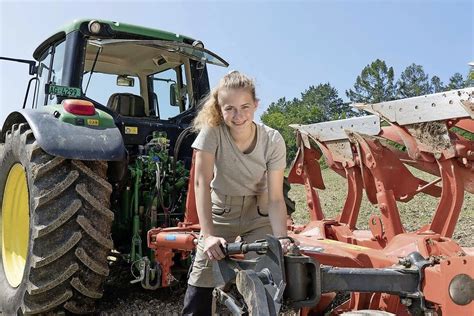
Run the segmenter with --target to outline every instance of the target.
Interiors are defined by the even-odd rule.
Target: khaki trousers
[[[264,239],[267,234],[273,234],[268,216],[266,199],[264,199],[259,196],[230,196],[221,194],[214,190],[211,191],[212,215],[215,235],[224,238],[228,242],[234,242],[239,235],[244,242],[254,242],[255,240]],[[216,286],[213,275],[212,266],[212,262],[203,251],[204,247],[204,241],[201,235],[198,243],[195,257],[190,276],[188,280],[188,284],[196,287],[203,287],[212,288]],[[256,255],[251,253],[245,258],[249,258]]]

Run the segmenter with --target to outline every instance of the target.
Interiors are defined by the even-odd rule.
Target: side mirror
[[[170,102],[172,106],[181,106],[181,104],[185,105],[187,102],[186,98],[186,94],[187,88],[184,84],[180,90],[179,86],[175,83],[174,83],[170,85]]]
[[[175,82],[170,85],[170,98],[169,96],[171,106],[179,106],[179,94],[178,87]]]
[[[0,60],[14,61],[15,62],[25,63],[29,65],[29,73],[30,75],[34,75],[37,74],[37,70],[36,61],[20,59],[5,57],[0,56]]]
[[[129,77],[126,75],[118,75],[117,78],[116,84],[119,86],[123,86],[132,87],[134,86],[134,78]]]

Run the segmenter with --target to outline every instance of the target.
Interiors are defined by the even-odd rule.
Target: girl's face
[[[238,131],[243,131],[250,128],[254,118],[254,114],[258,105],[258,101],[254,100],[251,93],[245,89],[224,89],[219,92],[218,99],[224,122],[231,130]]]

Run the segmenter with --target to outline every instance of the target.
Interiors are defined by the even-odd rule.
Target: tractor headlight
[[[200,49],[204,48],[204,46],[203,42],[199,40],[195,40],[192,44],[192,46],[198,48],[202,48]]]
[[[449,295],[453,302],[459,305],[466,305],[470,303],[473,299],[474,293],[474,281],[469,275],[465,274],[457,274],[451,281],[449,287]]]
[[[99,33],[101,29],[101,25],[98,21],[94,20],[93,20],[89,22],[88,27],[89,31],[94,34],[98,34]]]

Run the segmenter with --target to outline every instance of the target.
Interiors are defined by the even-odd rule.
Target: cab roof
[[[133,38],[133,34],[138,38],[145,39],[143,38],[175,41],[182,42],[192,43],[195,39],[179,34],[165,31],[158,29],[154,29],[136,25],[113,21],[97,19],[78,19],[60,28],[60,30],[48,38],[39,45],[33,53],[33,57],[38,60],[44,52],[44,50],[54,42],[64,37],[69,33],[80,30],[84,30],[84,26],[87,26],[92,21],[97,21],[104,25],[108,26],[114,34],[127,34],[129,38]],[[119,36],[114,38],[121,38]]]

